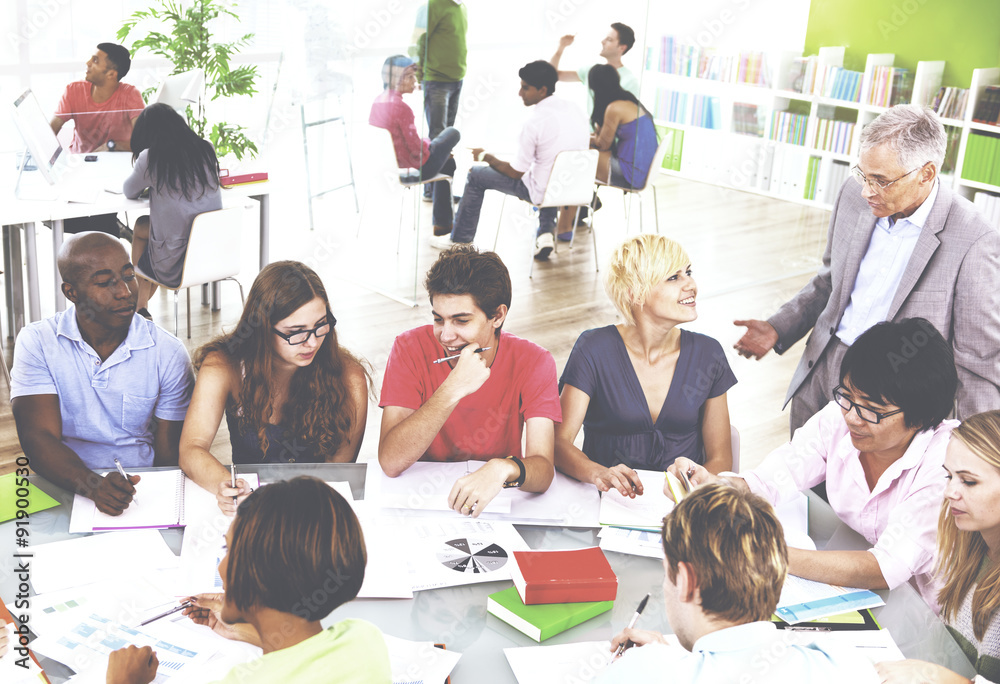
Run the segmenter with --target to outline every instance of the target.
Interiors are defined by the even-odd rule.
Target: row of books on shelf
[[[977,103],[973,116],[973,120],[977,122],[996,125],[1000,125],[1000,86],[987,86],[984,90]]]
[[[912,72],[907,69],[890,66],[877,66],[873,69],[872,78],[866,98],[866,104],[884,107],[890,107],[900,103],[909,102],[912,97],[913,87]]]
[[[763,149],[755,177],[751,178],[751,185],[762,191],[785,197],[820,201],[829,204],[833,203],[837,192],[849,175],[849,165],[845,162],[830,159],[824,164],[823,158],[790,148],[770,145]]]
[[[715,54],[712,50],[691,44],[682,44],[672,36],[662,36],[658,47],[651,46],[647,48],[646,69],[659,72],[726,82],[768,86],[768,70],[764,53],[751,51],[728,55]]]
[[[661,88],[657,90],[654,105],[654,116],[659,119],[682,124],[712,129],[721,129],[721,105],[718,97],[672,91]]]
[[[773,112],[769,137],[771,140],[798,145],[805,145],[809,116],[805,114],[799,114],[782,111]]]
[[[955,87],[941,87],[936,95],[932,104],[932,109],[940,116],[944,118],[959,119],[963,119],[965,115],[965,111],[967,104],[969,90]]]
[[[808,95],[818,95],[835,99],[859,102],[862,73],[845,69],[838,66],[821,64],[816,55],[793,59],[789,68],[789,87],[792,91]]]
[[[851,122],[820,118],[817,121],[815,136],[811,145],[816,149],[842,154],[849,154],[854,130],[856,124]]]
[[[972,181],[995,185],[1000,185],[1000,137],[994,135],[971,133],[968,137],[962,171],[962,178]]]
[[[751,135],[757,137],[763,137],[764,127],[758,113],[758,105],[749,103],[740,103],[738,102],[733,104],[733,132],[740,134]]]
[[[977,192],[974,196],[973,202],[979,210],[987,219],[992,225],[1000,229],[1000,196],[995,195],[985,192]]]
[[[663,169],[679,172],[681,168],[683,144],[684,144],[684,132],[683,130],[657,126],[658,139],[662,142],[667,136],[671,136],[672,143],[667,148],[665,152],[662,164]]]

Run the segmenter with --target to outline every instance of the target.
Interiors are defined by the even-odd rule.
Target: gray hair
[[[908,104],[901,104],[888,109],[862,130],[860,148],[861,153],[876,146],[886,145],[897,152],[899,165],[908,170],[929,162],[934,164],[939,173],[946,153],[947,137],[943,126],[937,114],[930,107]]]

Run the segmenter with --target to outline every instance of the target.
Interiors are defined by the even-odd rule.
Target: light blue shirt
[[[59,399],[63,441],[91,469],[115,468],[113,460],[116,456],[125,468],[151,466],[154,456],[150,423],[153,415],[164,421],[183,421],[193,389],[193,375],[188,352],[179,340],[137,314],[133,316],[125,341],[104,361],[83,339],[78,326],[75,306],[69,306],[67,310],[25,327],[17,337],[15,359],[11,374],[11,399],[23,396],[56,394]]]
[[[630,649],[617,661],[612,664],[595,680],[595,684],[634,684],[638,682],[675,682],[689,684],[771,684],[778,682],[807,682],[811,684],[872,684],[878,680],[871,664],[854,653],[822,647],[816,644],[802,645],[792,634],[780,631],[771,622],[753,622],[712,632],[698,639],[690,652],[678,645],[651,644]]]
[[[878,219],[867,250],[860,265],[849,302],[841,319],[836,336],[849,347],[862,334],[874,325],[887,319],[889,309],[905,269],[937,195],[938,185],[936,180],[934,187],[923,203],[909,217],[900,219],[892,225],[887,217]]]

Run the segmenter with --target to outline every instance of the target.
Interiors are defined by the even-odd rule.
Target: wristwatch
[[[108,151],[115,151],[116,149],[116,144],[114,140],[108,140],[106,144]]]
[[[503,483],[503,488],[519,488],[524,484],[526,477],[526,469],[521,459],[511,455],[506,457],[506,458],[514,461],[518,467],[519,471],[519,475],[515,480],[506,482]]]

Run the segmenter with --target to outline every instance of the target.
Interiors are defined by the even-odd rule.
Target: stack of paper
[[[432,642],[419,642],[398,638],[387,634],[383,635],[389,654],[393,684],[415,684],[419,683],[436,684],[447,679],[461,657],[461,653],[436,647]]]
[[[861,610],[884,605],[884,601],[875,593],[867,590],[835,586],[787,574],[775,613],[787,623],[792,624],[838,614],[853,610]]]

